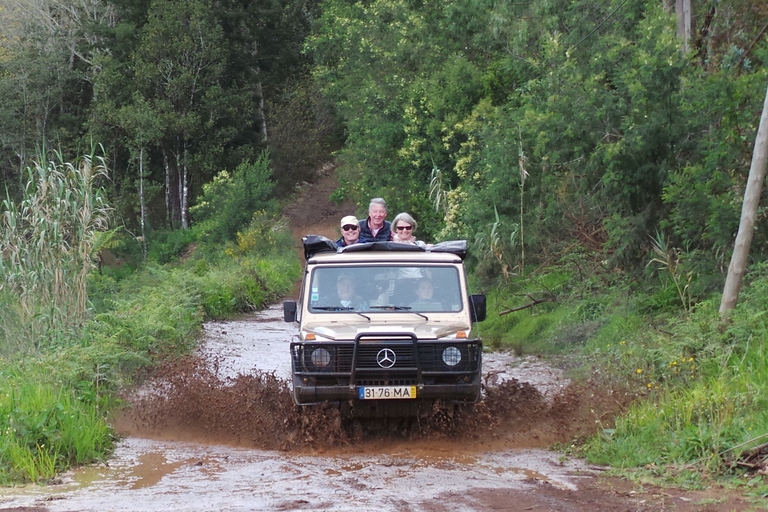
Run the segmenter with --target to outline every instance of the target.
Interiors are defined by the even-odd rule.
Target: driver
[[[352,277],[346,274],[341,274],[337,280],[337,288],[338,304],[334,304],[344,308],[351,308],[355,310],[360,310],[363,304],[363,300],[356,292],[356,282]]]

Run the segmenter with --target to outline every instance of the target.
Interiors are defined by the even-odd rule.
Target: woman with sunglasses
[[[394,294],[394,305],[405,306],[417,300],[416,291],[416,287],[421,278],[430,277],[425,269],[413,267],[400,267],[397,272],[397,276]],[[397,215],[392,222],[391,226],[392,234],[392,241],[396,243],[415,245],[424,247],[427,245],[422,241],[417,239],[414,235],[417,225],[416,220],[409,214],[404,212]]]
[[[413,217],[407,213],[404,212],[397,215],[391,224],[392,236],[392,241],[394,242],[414,245],[418,245],[423,247],[426,245],[422,240],[417,240],[414,234],[417,227],[417,223]]]

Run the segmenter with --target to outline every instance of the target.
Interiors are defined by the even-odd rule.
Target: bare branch
[[[509,313],[526,309],[530,308],[541,303],[550,302],[557,302],[557,297],[550,293],[550,294],[544,297],[540,298],[536,298],[529,294],[525,295],[532,301],[527,304],[517,307],[505,310],[498,313],[499,316],[505,315]]]

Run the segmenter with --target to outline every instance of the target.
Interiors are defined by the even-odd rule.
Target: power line
[[[619,6],[612,12],[602,21],[589,33],[572,48],[574,49],[578,47],[578,46],[598,30],[625,4],[627,0],[623,0]]]

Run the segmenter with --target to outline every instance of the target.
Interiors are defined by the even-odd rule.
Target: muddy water
[[[483,501],[495,493],[547,488],[571,492],[591,470],[578,460],[562,461],[559,454],[542,449],[545,444],[569,437],[573,407],[562,406],[568,383],[558,371],[535,360],[520,360],[505,354],[485,355],[486,399],[465,422],[420,422],[403,429],[401,425],[367,425],[363,439],[350,437],[329,409],[299,410],[291,403],[286,380],[290,374],[288,343],[296,337],[295,326],[283,322],[280,305],[259,314],[205,326],[206,340],[199,357],[169,366],[152,384],[133,397],[134,405],[116,425],[125,436],[108,462],[68,472],[56,484],[0,490],[0,508],[33,507],[51,511],[356,510],[489,510],[499,508]]]

